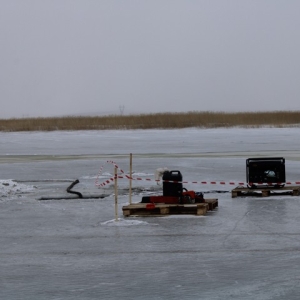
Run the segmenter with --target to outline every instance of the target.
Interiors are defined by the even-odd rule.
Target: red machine
[[[155,203],[176,204],[186,204],[201,203],[205,202],[203,197],[203,193],[197,192],[191,190],[189,191],[182,186],[182,176],[180,171],[168,171],[164,172],[163,177],[163,196],[146,196],[142,197],[142,203]]]

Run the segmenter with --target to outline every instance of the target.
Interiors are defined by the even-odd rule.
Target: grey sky
[[[124,113],[141,113],[199,111],[255,111],[278,110],[300,110],[300,38],[300,0],[294,0],[118,0],[0,0],[0,97],[1,101],[0,118],[31,116],[53,116],[87,114],[119,114],[124,105]]]

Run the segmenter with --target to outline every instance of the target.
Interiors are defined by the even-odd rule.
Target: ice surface
[[[191,128],[179,130],[151,130],[7,133],[0,133],[0,299],[81,299],[237,299],[298,299],[300,292],[300,272],[298,266],[300,262],[300,217],[299,196],[271,196],[267,198],[231,198],[231,185],[200,184],[201,181],[245,182],[246,178],[245,162],[248,157],[281,156],[286,157],[286,176],[288,181],[300,181],[300,136],[298,128],[206,129]],[[122,206],[129,203],[129,192],[128,179],[118,179],[118,221],[115,220],[115,204],[114,185],[98,188],[94,182],[99,175],[99,182],[113,176],[113,164],[106,162],[113,160],[127,175],[129,171],[129,153],[133,153],[133,175],[144,180],[132,180],[132,202],[140,202],[144,195],[162,193],[162,186],[154,181],[155,169],[162,167],[181,171],[186,188],[204,193],[205,198],[219,198],[219,208],[203,217],[185,216],[134,218],[122,218]],[[82,193],[86,199],[70,199],[66,189],[77,178],[79,182],[73,189]],[[36,200],[43,196],[54,197],[49,201]],[[106,197],[97,199],[91,197],[102,194]]]

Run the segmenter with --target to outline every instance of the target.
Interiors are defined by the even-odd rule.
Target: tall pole
[[[117,179],[117,168],[115,165],[114,172],[114,176],[115,192],[115,221],[118,221],[118,194]]]
[[[130,172],[129,187],[129,204],[133,203],[132,202],[132,153],[130,153]]]

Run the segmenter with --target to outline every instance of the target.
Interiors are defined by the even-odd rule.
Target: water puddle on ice
[[[116,219],[118,220],[115,219],[104,222],[101,223],[102,226],[114,226],[118,227],[129,226],[134,226],[147,225],[151,225],[147,222],[136,220],[127,220],[120,218]]]

